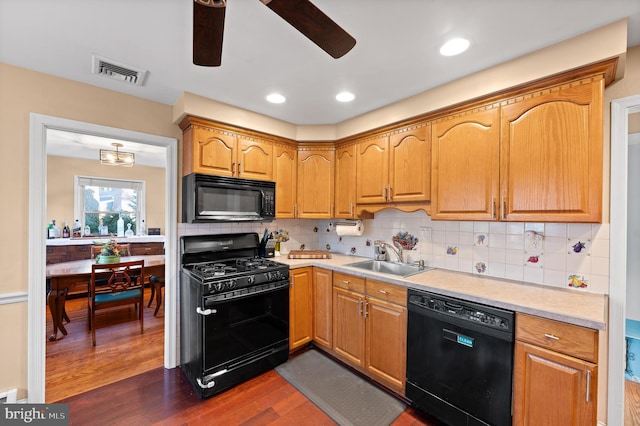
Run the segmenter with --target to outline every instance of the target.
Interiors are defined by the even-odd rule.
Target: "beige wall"
[[[149,101],[143,99],[0,63],[0,167],[1,197],[5,205],[2,216],[3,229],[0,247],[0,268],[3,272],[0,282],[0,295],[27,292],[29,251],[27,236],[28,219],[29,157],[29,113],[35,113],[180,139],[181,133],[178,127],[173,124],[171,106]],[[26,397],[27,377],[27,303],[0,305],[0,343],[0,392],[14,387],[19,389],[18,399]]]
[[[136,165],[132,168],[101,165],[97,161],[53,156],[47,156],[47,223],[52,219],[56,219],[56,224],[62,227],[65,218],[71,228],[74,218],[74,175],[97,177],[138,180],[146,182],[146,227],[160,227],[163,234],[165,225],[165,168]]]

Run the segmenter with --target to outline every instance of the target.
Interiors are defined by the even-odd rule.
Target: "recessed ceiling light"
[[[277,93],[274,93],[270,94],[266,97],[267,101],[278,104],[283,103],[287,100],[286,99],[283,95]]]
[[[353,93],[347,92],[342,92],[336,95],[336,100],[340,102],[349,102],[355,99],[355,95]]]
[[[452,56],[457,55],[465,51],[469,46],[469,41],[463,38],[455,38],[448,41],[440,48],[440,53],[444,56]]]

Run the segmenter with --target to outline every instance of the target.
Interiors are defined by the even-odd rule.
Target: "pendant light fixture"
[[[100,163],[104,165],[116,165],[128,167],[132,167],[135,163],[135,153],[126,152],[118,151],[123,145],[120,143],[112,143],[111,145],[115,147],[115,151],[113,150],[100,150]]]

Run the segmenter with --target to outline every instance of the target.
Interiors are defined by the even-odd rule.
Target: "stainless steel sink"
[[[417,265],[374,260],[368,260],[344,265],[346,266],[353,267],[365,270],[381,273],[389,274],[402,277],[406,277],[433,269],[432,267],[425,267]]]

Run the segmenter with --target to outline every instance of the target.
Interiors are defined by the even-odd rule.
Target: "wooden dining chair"
[[[151,275],[149,279],[149,284],[151,292],[147,308],[150,308],[155,296],[156,304],[154,313],[154,317],[156,316],[162,303],[162,290],[165,286],[164,278],[156,275]]]
[[[144,260],[123,262],[115,264],[92,264],[92,269],[88,295],[89,327],[92,333],[92,344],[96,347],[96,324],[95,319],[97,310],[131,304],[135,305],[140,323],[141,335],[143,331],[143,319],[144,293],[143,289],[144,265]]]

